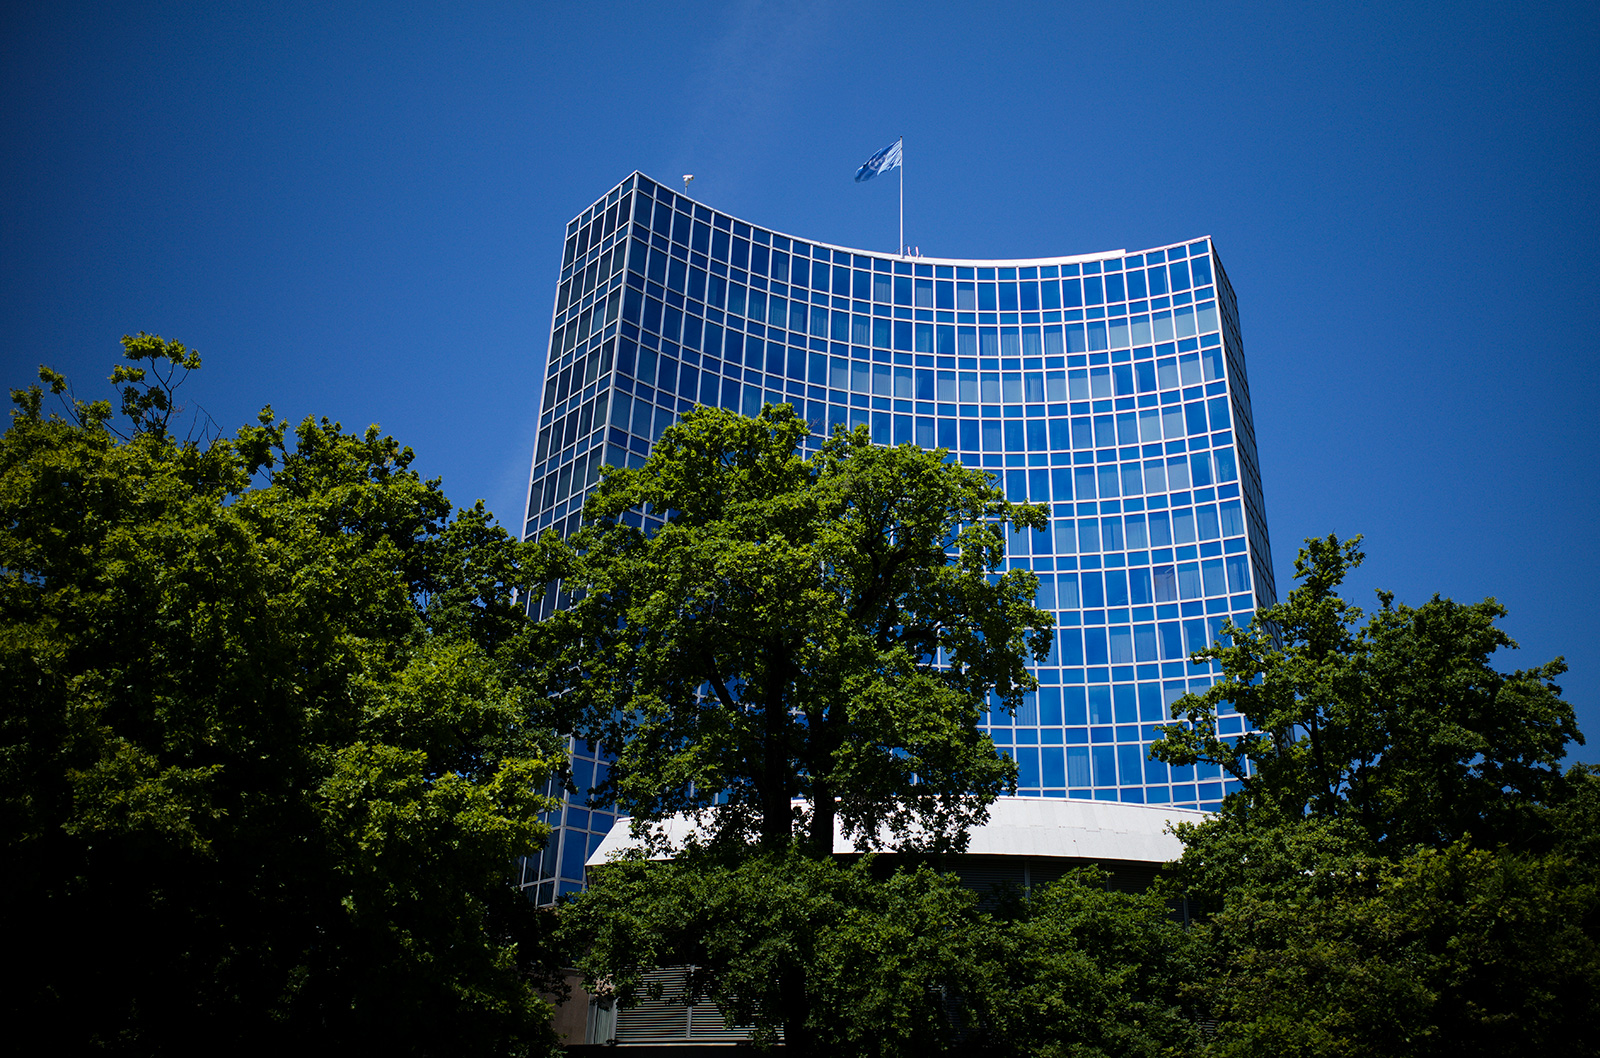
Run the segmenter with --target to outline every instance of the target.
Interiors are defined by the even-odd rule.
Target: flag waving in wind
[[[894,143],[878,151],[859,168],[855,178],[855,182],[863,182],[879,174],[899,167],[902,159],[902,139],[897,139]]]

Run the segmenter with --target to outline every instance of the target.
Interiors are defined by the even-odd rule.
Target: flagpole
[[[900,137],[900,162],[898,168],[901,174],[899,181],[899,231],[900,255],[905,256],[904,229],[904,211],[903,178],[905,166],[904,164],[903,137]]]

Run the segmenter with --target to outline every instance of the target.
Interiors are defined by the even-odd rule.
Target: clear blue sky
[[[268,402],[291,420],[313,413],[393,432],[460,505],[482,496],[514,526],[521,516],[564,223],[636,167],[667,182],[695,172],[694,197],[764,225],[849,246],[894,248],[894,180],[853,184],[854,168],[898,134],[906,137],[906,238],[931,256],[1026,257],[1143,247],[1214,235],[1239,298],[1278,581],[1287,586],[1297,543],[1308,535],[1365,533],[1369,557],[1353,593],[1389,586],[1404,600],[1501,598],[1524,665],[1565,653],[1573,669],[1563,683],[1593,741],[1575,757],[1600,762],[1600,518],[1596,259],[1600,230],[1600,5],[1589,3],[1308,4],[404,3],[8,5],[0,23],[0,304],[6,385],[25,385],[46,361],[98,396],[124,333],[145,329],[198,347],[206,364],[187,392],[230,430]]]

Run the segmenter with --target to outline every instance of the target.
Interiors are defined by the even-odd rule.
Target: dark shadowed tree
[[[1498,1055],[1558,1048],[1595,1053],[1594,1023],[1600,1011],[1600,899],[1595,865],[1597,784],[1586,768],[1562,775],[1558,767],[1569,742],[1583,740],[1554,680],[1565,668],[1559,659],[1532,669],[1501,672],[1489,663],[1495,650],[1516,646],[1496,624],[1506,611],[1493,600],[1467,606],[1437,597],[1413,609],[1380,592],[1380,609],[1368,619],[1336,593],[1347,571],[1362,560],[1356,541],[1308,540],[1295,565],[1300,582],[1283,603],[1262,611],[1250,629],[1226,628],[1223,641],[1196,656],[1221,662],[1223,677],[1211,690],[1174,703],[1177,724],[1152,751],[1170,764],[1216,761],[1243,782],[1214,819],[1178,828],[1186,848],[1170,882],[1200,907],[1208,970],[1193,985],[1219,1023],[1211,1050],[1225,1055]],[[1249,734],[1218,737],[1215,715],[1226,706],[1245,717]]]
[[[587,941],[580,963],[625,1003],[650,993],[646,970],[669,964],[695,968],[659,1000],[717,1004],[733,1024],[753,1026],[758,1044],[784,1039],[787,1052],[914,1058],[943,1053],[995,1056],[1153,1056],[1181,1052],[1199,1042],[1198,1026],[1179,993],[1193,970],[1193,944],[1160,898],[1107,891],[1098,872],[1086,870],[1029,894],[1009,892],[990,910],[952,875],[922,869],[881,870],[881,862],[820,860],[793,851],[725,859],[704,856],[674,862],[623,860],[596,869],[589,892],[563,910],[564,927]],[[803,1008],[796,1010],[795,981],[803,981]]]
[[[983,1055],[1050,1058],[1137,1057],[1194,1053],[1202,1040],[1196,1011],[1204,1009],[1188,988],[1200,965],[1197,945],[1160,894],[1121,892],[1107,888],[1104,872],[1084,867],[1058,881],[1002,901],[993,914],[981,916],[965,945],[964,966],[956,979],[967,1031],[957,1052]]]
[[[13,392],[18,408],[0,446],[0,898],[7,910],[5,1007],[12,1034],[71,1052],[177,1053],[370,1047],[397,1054],[544,1052],[549,1046],[548,1011],[531,982],[545,947],[540,919],[508,886],[511,860],[541,843],[542,790],[559,761],[537,698],[522,688],[514,643],[525,627],[511,588],[527,577],[527,552],[478,507],[455,514],[439,487],[410,470],[411,452],[373,429],[360,436],[308,419],[290,436],[268,411],[232,439],[177,441],[173,387],[199,358],[178,344],[145,335],[124,340],[128,360],[112,378],[123,387],[121,435],[110,402],[65,401],[65,417],[46,413],[40,387]],[[58,396],[66,381],[41,372]]]

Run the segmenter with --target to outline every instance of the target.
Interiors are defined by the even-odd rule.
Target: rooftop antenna
[[[684,186],[684,194],[687,195],[689,187],[689,185],[695,178],[694,174],[684,174],[682,178]]]

